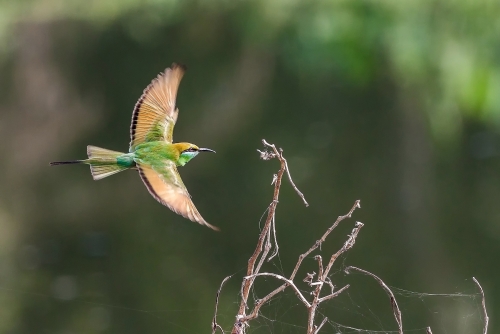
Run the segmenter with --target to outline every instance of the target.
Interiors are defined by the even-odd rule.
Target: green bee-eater
[[[191,200],[190,196],[177,170],[177,166],[183,166],[196,156],[200,152],[216,152],[207,148],[202,148],[190,143],[172,143],[173,131],[178,115],[179,110],[176,106],[176,97],[179,84],[186,70],[185,66],[175,63],[158,75],[144,91],[134,108],[130,132],[131,138],[129,153],[123,153],[92,146],[87,146],[88,159],[71,161],[53,162],[49,165],[74,164],[88,164],[94,180],[98,180],[127,169],[137,169],[148,190],[155,199],[178,214],[193,221],[217,230],[215,226],[211,225],[204,220]]]

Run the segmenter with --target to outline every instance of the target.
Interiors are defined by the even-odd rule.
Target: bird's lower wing
[[[166,206],[176,213],[192,221],[216,230],[219,229],[206,222],[200,214],[191,200],[190,196],[181,179],[174,164],[169,162],[161,167],[152,167],[148,165],[138,163],[137,165],[140,175],[148,190],[154,198],[162,204]]]

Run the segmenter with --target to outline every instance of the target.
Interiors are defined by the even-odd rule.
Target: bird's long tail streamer
[[[52,166],[56,165],[77,164],[86,164],[90,165],[91,173],[94,180],[99,180],[127,169],[131,166],[125,166],[118,164],[117,158],[123,155],[123,153],[89,145],[87,148],[88,159],[82,160],[63,161],[51,162],[50,165]]]

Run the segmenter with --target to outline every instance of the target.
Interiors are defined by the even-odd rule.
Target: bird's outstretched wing
[[[200,214],[191,200],[189,193],[185,187],[174,163],[170,161],[166,161],[160,166],[152,166],[145,164],[138,163],[138,169],[141,177],[147,188],[153,197],[162,204],[166,206],[176,213],[192,221],[206,226],[215,230],[219,230],[218,228],[207,223]]]
[[[162,73],[161,73],[149,84],[136,104],[133,113],[130,133],[131,131],[130,153],[139,144],[150,141],[158,141],[163,140],[171,144],[174,126],[177,119],[178,111],[176,107],[176,97],[179,84],[185,72],[186,66],[174,63]]]

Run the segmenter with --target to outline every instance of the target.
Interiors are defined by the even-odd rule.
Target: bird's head
[[[200,148],[197,146],[193,144],[189,143],[177,143],[173,145],[177,149],[179,153],[179,157],[176,165],[183,166],[196,156],[200,152],[211,152],[215,153],[215,151],[207,148]]]

